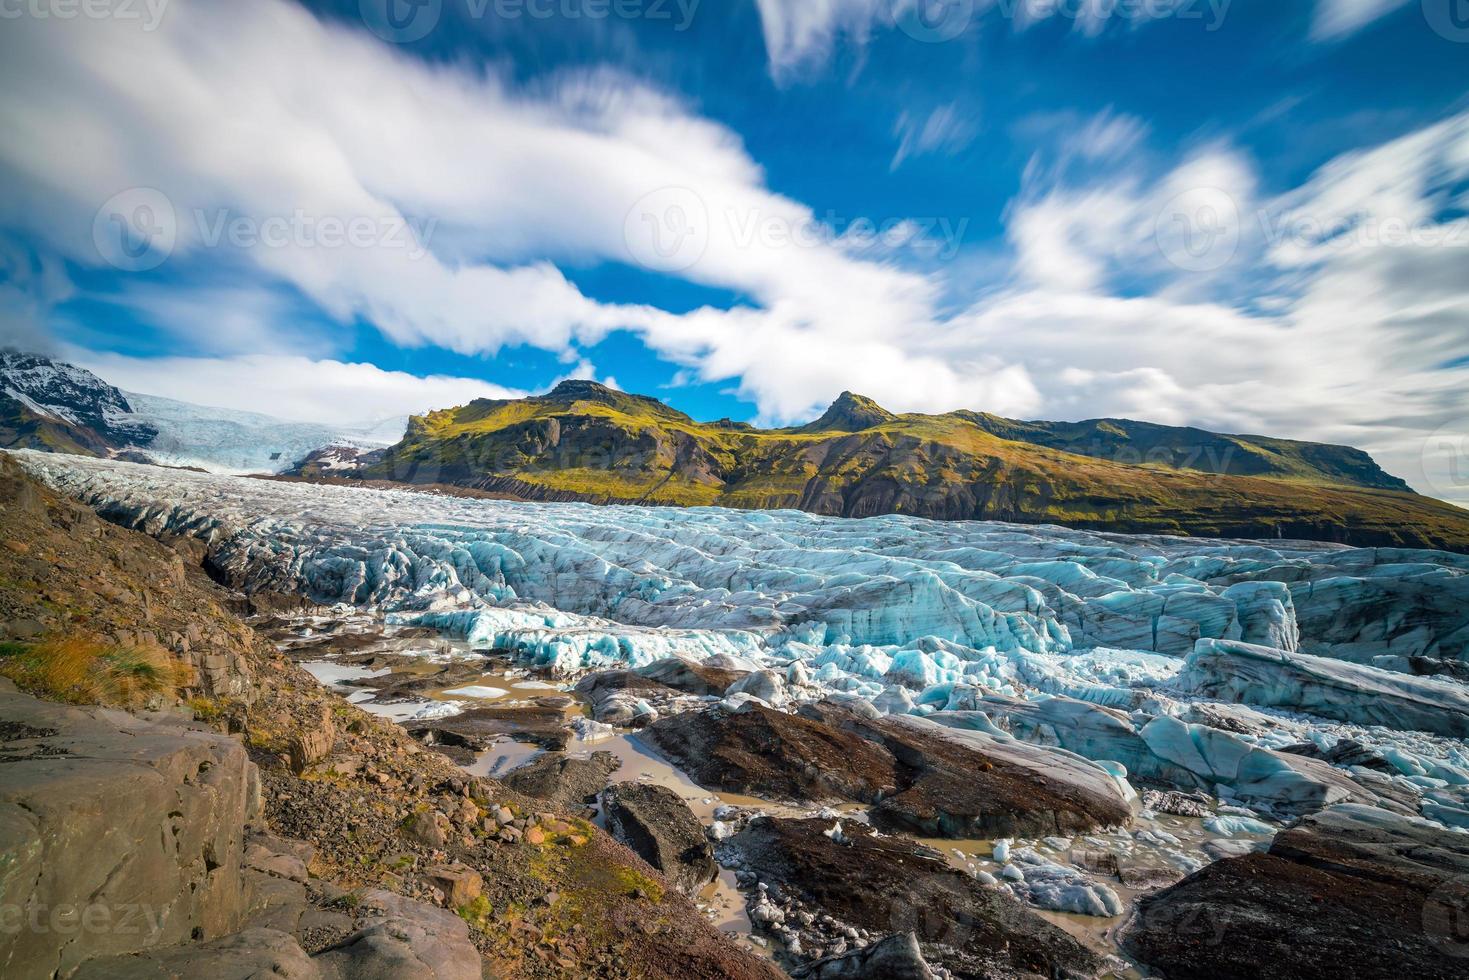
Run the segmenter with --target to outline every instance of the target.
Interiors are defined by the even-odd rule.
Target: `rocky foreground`
[[[185,541],[176,549],[104,523],[83,507],[57,498],[4,463],[0,529],[7,664],[32,642],[62,632],[108,647],[159,647],[193,668],[184,688],[159,692],[129,710],[58,703],[25,693],[0,677],[0,907],[6,911],[0,953],[6,977],[425,978],[640,976],[768,977],[779,971],[718,934],[668,879],[594,825],[486,778],[473,778],[392,725],[329,694],[228,611],[234,600],[204,577]],[[46,697],[70,698],[72,687],[38,690]]]

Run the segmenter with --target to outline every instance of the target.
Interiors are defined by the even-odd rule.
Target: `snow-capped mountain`
[[[3,349],[0,353],[0,445],[103,456],[123,455],[130,459],[237,474],[271,474],[284,472],[319,450],[335,446],[354,454],[388,446],[403,438],[407,417],[343,426],[283,420],[265,414],[202,406],[146,394],[122,391],[88,370],[44,356]]]
[[[7,349],[0,351],[0,391],[20,407],[8,406],[10,413],[29,414],[43,420],[95,434],[103,444],[115,447],[148,445],[156,433],[135,411],[125,394],[88,370],[46,357]]]

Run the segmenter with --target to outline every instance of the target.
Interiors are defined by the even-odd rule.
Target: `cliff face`
[[[727,506],[754,509],[792,508],[829,516],[861,517],[897,513],[934,518],[1066,524],[1083,528],[1207,536],[1290,537],[1358,543],[1469,549],[1469,512],[1415,494],[1357,449],[1114,420],[1072,424],[1016,422],[971,412],[896,416],[861,396],[845,393],[819,420],[797,429],[761,430],[729,423],[702,424],[650,398],[628,395],[588,382],[567,382],[546,396],[513,401],[483,401],[413,420],[405,440],[353,470],[334,469],[332,476],[463,487],[539,500]]]

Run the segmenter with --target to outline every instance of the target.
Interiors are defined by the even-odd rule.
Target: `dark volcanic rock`
[[[501,781],[516,792],[572,810],[584,809],[597,798],[611,776],[622,764],[611,752],[597,752],[587,759],[572,758],[560,753],[546,753],[507,774]]]
[[[663,721],[649,728],[644,736],[702,785],[724,791],[805,802],[853,802],[870,804],[875,822],[927,836],[978,837],[1062,835],[1129,823],[1136,806],[1106,772],[1081,757],[1049,748],[946,728],[914,717],[873,717],[826,702],[804,706],[796,716],[749,703],[735,712],[720,707]]]
[[[891,754],[861,737],[826,724],[749,703],[740,710],[731,712],[719,707],[666,719],[648,728],[642,736],[704,787],[765,798],[809,802],[871,801],[896,788],[895,765]]]
[[[798,980],[933,980],[934,975],[923,958],[916,934],[909,932],[891,936],[865,947],[841,955],[824,958],[792,971],[792,976]]]
[[[495,708],[476,708],[448,718],[408,723],[406,727],[410,734],[428,744],[484,751],[500,738],[508,736],[519,741],[532,742],[554,751],[564,750],[569,734],[568,720],[563,705],[548,699],[539,699],[536,703],[526,706]]]
[[[610,786],[602,796],[610,832],[656,869],[660,871],[683,892],[691,895],[716,876],[718,870],[702,826],[691,810],[675,792],[663,786],[629,782]]]
[[[997,739],[983,733],[947,728],[914,716],[871,717],[828,703],[803,707],[802,714],[867,738],[890,752],[896,761],[899,790],[878,800],[871,813],[877,824],[908,830],[924,836],[971,838],[1014,836],[1065,835],[1129,823],[1136,812],[1136,801],[1125,798],[1117,782],[1095,764],[1070,753],[1018,741]]]
[[[1304,819],[1275,838],[1268,851],[1219,861],[1172,887],[1142,901],[1124,942],[1137,958],[1175,980],[1194,978],[1305,980],[1336,980],[1340,977],[1429,980],[1463,979],[1469,966],[1469,947],[1462,926],[1469,918],[1469,837],[1437,828],[1426,822],[1356,805],[1340,805]]]
[[[717,666],[706,662],[698,662],[675,658],[667,658],[638,669],[640,675],[682,692],[698,696],[721,696],[730,686],[744,677],[749,671]]]
[[[760,817],[720,848],[721,859],[773,889],[751,915],[759,921],[804,921],[803,913],[831,916],[839,925],[881,934],[914,932],[927,962],[945,967],[961,977],[1005,977],[1029,974],[1059,977],[1091,974],[1099,965],[1094,955],[1067,933],[1025,908],[1005,890],[985,887],[969,875],[952,868],[936,853],[904,838],[884,836],[857,822],[843,823],[841,835],[831,834],[835,821],[817,819],[792,820]],[[768,898],[778,888],[779,899]]]

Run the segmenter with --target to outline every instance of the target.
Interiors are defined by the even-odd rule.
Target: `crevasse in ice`
[[[1204,788],[1283,815],[1335,799],[1392,800],[1448,823],[1469,824],[1469,767],[1459,721],[1464,688],[1452,678],[1469,676],[1469,558],[1445,553],[1296,542],[1211,541],[981,522],[937,522],[901,516],[845,521],[800,513],[500,502],[419,493],[300,485],[20,452],[24,466],[113,519],[151,533],[192,535],[206,542],[213,568],[238,587],[304,593],[318,601],[377,607],[398,620],[422,622],[563,671],[613,664],[644,666],[666,657],[721,657],[781,672],[796,698],[839,694],[870,700],[880,711],[925,715],[956,727],[993,728],[1127,768],[1137,777]],[[1302,742],[1326,750],[1348,738],[1369,746],[1392,772],[1374,777],[1280,750]]]

